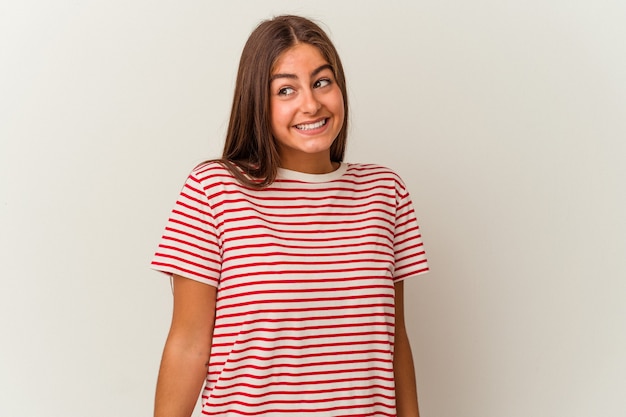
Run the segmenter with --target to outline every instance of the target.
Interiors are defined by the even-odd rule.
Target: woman
[[[173,275],[174,312],[160,368],[155,405],[155,417],[190,416],[201,388],[204,415],[323,416],[357,415],[418,416],[418,408],[412,357],[404,322],[403,279],[428,271],[418,227],[408,193],[399,176],[383,166],[343,163],[348,121],[346,85],[340,58],[326,34],[312,21],[296,16],[281,16],[261,23],[252,33],[242,52],[229,127],[222,159],[205,163],[192,170],[173,210],[152,263],[154,268]]]

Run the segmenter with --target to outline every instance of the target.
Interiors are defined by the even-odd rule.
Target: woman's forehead
[[[333,69],[318,47],[304,43],[299,43],[287,49],[280,54],[272,67],[271,76],[273,77],[277,74],[296,74],[304,72],[310,73],[316,71],[318,68],[323,67]]]

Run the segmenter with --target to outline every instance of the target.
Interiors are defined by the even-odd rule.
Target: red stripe
[[[220,271],[205,264],[201,264],[196,262],[192,262],[191,260],[177,256],[160,252],[155,255],[156,258],[163,258],[167,259],[171,261],[176,260],[183,262],[189,266],[194,266],[201,269],[219,274]]]
[[[269,360],[274,361],[278,359],[294,359],[317,358],[329,356],[336,356],[336,353],[331,353],[324,352],[320,353],[316,353],[297,355],[290,355],[284,354],[267,356],[249,355],[231,359],[229,359],[228,363],[235,363],[248,360],[267,361]],[[364,350],[358,351],[342,352],[346,355],[372,354],[379,353],[384,355],[389,353],[389,350]],[[219,366],[225,364],[225,362],[216,362],[211,365]],[[322,364],[322,362],[313,362],[309,365],[317,365]],[[355,360],[355,362],[362,362],[369,359],[362,359],[360,360]],[[351,361],[344,361],[344,363],[351,363]],[[390,361],[381,360],[384,362],[390,363]]]
[[[360,391],[373,389],[373,388],[385,391],[394,391],[394,388],[378,384],[360,385],[356,385],[343,389],[328,389],[306,390],[288,391],[284,390],[268,391],[261,394],[253,394],[241,389],[243,387],[254,388],[256,389],[271,386],[272,384],[257,385],[241,383],[242,384],[232,385],[230,387],[235,387],[239,390],[237,394],[243,396],[253,398],[260,398],[265,396],[280,395],[293,395],[295,394],[300,397],[305,395],[309,395],[329,393],[334,393],[344,391]],[[226,398],[232,396],[230,393],[221,395],[213,394],[211,398]],[[220,386],[221,389],[227,390],[228,387],[224,386]],[[394,397],[385,396],[385,398],[391,399]],[[301,386],[301,383],[296,384]],[[370,379],[363,379],[368,381]]]
[[[325,408],[305,409],[300,408],[298,409],[267,409],[257,412],[245,412],[237,409],[229,410],[229,413],[248,416],[259,415],[265,415],[269,413],[285,413],[308,412],[327,412],[347,409],[356,408],[363,408],[367,409],[373,406],[383,406],[389,408],[394,408],[387,405],[377,402],[371,404],[350,406],[332,407]],[[395,417],[397,414],[391,414],[380,411],[376,411],[376,416]],[[201,414],[210,415],[222,415],[224,412],[216,412],[206,411],[203,409]],[[211,407],[211,403],[207,403],[207,407]],[[357,416],[363,416],[363,414],[357,414]]]
[[[321,267],[325,265],[333,265],[340,266],[344,264],[349,264],[353,265],[361,263],[365,263],[370,264],[361,270],[365,270],[380,269],[374,267],[373,264],[389,264],[389,259],[345,259],[341,261],[319,261],[289,261],[283,260],[272,262],[261,262],[241,263],[222,268],[222,272],[223,274],[229,271],[255,267],[263,268],[259,272],[259,274],[263,274],[268,271],[265,268],[275,266],[283,266],[285,272],[291,273],[293,271],[286,269],[290,266],[316,266],[320,268],[314,271],[305,271],[309,273],[313,272],[318,273],[324,273],[326,270],[322,269]],[[337,270],[328,270],[329,272]],[[245,258],[251,257],[250,255]]]
[[[150,264],[165,272],[170,272],[175,273],[188,278],[191,277],[199,277],[217,283],[217,279],[216,277],[199,273],[198,272],[183,268],[177,265],[161,262],[155,260]]]
[[[318,204],[270,205],[257,202],[253,206],[255,207],[270,210],[288,211],[295,210],[320,209],[334,212],[336,211],[328,209],[358,209],[372,206],[374,204],[384,206],[391,208],[395,211],[395,205],[386,201],[377,201],[373,202],[368,201],[358,204],[338,204],[334,203]],[[234,211],[243,210],[244,208],[240,207],[239,204],[247,205],[251,202],[249,198],[233,198],[231,199],[224,199],[219,202],[220,205],[233,205],[235,209],[228,209]],[[375,209],[390,214],[394,214],[381,209]],[[249,207],[248,209],[253,209],[253,207]],[[349,200],[355,202],[357,200]]]
[[[286,294],[293,294],[294,296],[298,296],[302,294],[321,293],[326,293],[333,292],[333,289],[323,288],[315,288],[307,287],[299,288],[274,289],[259,289],[247,292],[238,292],[233,294],[218,296],[218,301],[223,302],[229,299],[233,299],[241,297],[256,296],[261,294],[265,295]],[[359,286],[340,287],[341,291],[349,291],[385,289],[390,289],[390,286],[386,285],[363,285]],[[349,296],[344,299],[360,298],[356,296]],[[380,296],[382,292],[375,294]],[[309,300],[308,298],[303,300]],[[282,299],[280,302],[284,302]]]
[[[303,382],[277,381],[273,381],[263,384],[252,384],[243,382],[239,382],[235,384],[227,385],[220,384],[220,389],[229,390],[227,389],[237,388],[239,389],[243,387],[255,389],[261,389],[276,386],[301,386]],[[354,378],[343,378],[337,379],[306,382],[310,385],[333,384],[340,384],[346,382],[353,383],[362,381],[373,382],[371,377]],[[349,387],[339,389],[319,390],[299,390],[298,393],[303,394],[308,393],[312,394],[317,393],[322,393],[328,391],[343,391],[355,389],[360,389],[359,386],[347,386]],[[379,384],[372,384],[368,387],[376,387],[387,391],[390,390],[394,390],[394,388]],[[394,378],[384,378],[380,376],[375,379],[391,382],[395,381]]]
[[[288,345],[284,344],[279,347],[271,346],[273,347],[254,346],[238,348],[234,348],[230,351],[221,353],[216,350],[211,353],[212,356],[218,357],[233,354],[238,354],[253,351],[270,352],[274,352],[279,349],[283,350],[296,350],[300,351],[310,349],[319,349],[330,348],[360,346],[365,344],[370,345],[381,345],[386,347],[393,346],[388,340],[373,340],[366,343],[363,341],[348,341],[327,343],[300,345]]]
[[[383,239],[391,241],[387,235],[372,233],[368,233],[364,234],[361,234],[356,237],[352,236],[322,237],[316,238],[310,237],[280,236],[280,241],[311,242],[324,242],[347,241],[350,243],[346,244],[341,247],[351,247],[350,242],[354,239]],[[256,239],[269,238],[277,239],[275,234],[260,233],[255,234],[227,237],[222,241],[224,245],[231,242],[241,240],[252,241]],[[265,245],[259,245],[259,247],[263,247]]]
[[[266,309],[259,308],[255,309],[254,314],[286,313],[310,312],[315,311],[345,310],[345,306],[333,306],[315,307],[311,306],[311,307],[296,308]],[[374,304],[360,304],[351,306],[351,310],[362,308],[364,309],[379,308],[394,308],[394,303],[376,303]],[[218,317],[225,319],[242,316],[246,314],[238,313],[232,313],[230,314],[222,314]]]
[[[228,210],[228,214],[250,211],[269,217],[285,218],[307,216],[311,217],[316,216],[360,216],[373,213],[381,213],[388,216],[394,216],[394,213],[380,208],[373,208],[371,203],[364,204],[360,206],[350,206],[340,205],[347,210],[331,210],[331,208],[340,206],[338,205],[329,205],[325,204],[319,205],[309,205],[287,206],[283,205],[272,207],[256,204],[252,206],[244,199],[239,199],[242,205],[234,207]],[[368,210],[355,211],[353,210],[367,206]],[[268,209],[264,211],[259,210],[259,206]],[[274,213],[270,210],[276,210],[281,212]],[[234,204],[234,201],[228,201],[228,204]],[[311,211],[312,208],[317,211]]]
[[[364,242],[339,245],[317,245],[313,246],[284,244],[279,242],[273,243],[270,242],[266,243],[256,243],[252,245],[248,244],[237,246],[229,246],[228,249],[233,252],[240,250],[248,250],[251,248],[273,248],[296,249],[302,249],[310,251],[314,249],[337,249],[354,248],[364,246],[371,246],[371,242]],[[339,254],[359,254],[367,252],[365,251],[355,251],[351,252],[339,252]],[[237,258],[235,256],[224,257],[224,261]],[[382,246],[392,248],[392,246],[386,243],[380,242]],[[269,237],[274,235],[264,234],[266,235],[256,235],[256,237],[264,236]],[[316,253],[316,256],[325,256],[328,254],[320,253],[321,254]],[[319,242],[324,242],[329,241],[326,239],[319,239]],[[375,252],[373,253],[387,254],[387,252]],[[292,241],[300,241],[302,240],[293,238]],[[248,239],[253,240],[249,236]]]
[[[195,244],[182,239],[176,238],[172,236],[164,235],[162,238],[163,241],[172,241],[182,246],[190,246],[199,250],[214,254],[214,255],[219,256],[219,252],[215,250],[208,248],[208,247]],[[160,246],[163,244],[159,245]]]
[[[338,252],[332,253],[316,253],[315,257],[322,258],[331,257],[338,258],[336,262],[339,263],[345,262],[344,258],[354,256],[356,258],[348,258],[349,263],[350,262],[359,260],[356,256],[367,256],[369,261],[370,260],[374,261],[373,257],[378,256],[383,257],[383,259],[379,259],[374,262],[385,262],[393,258],[393,253],[371,250],[367,251]],[[286,252],[265,252],[261,253],[249,253],[235,256],[225,257],[223,259],[223,264],[230,263],[236,260],[240,260],[252,258],[265,257],[263,258],[274,256],[289,258],[300,258],[310,256],[310,253]],[[247,248],[248,250],[259,247],[255,245]],[[327,261],[321,261],[314,264],[323,264]],[[245,267],[246,264],[241,264],[241,267]],[[310,263],[301,263],[304,265]]]
[[[243,282],[236,284],[232,284],[228,286],[228,290],[249,286],[283,284],[281,285],[316,283],[337,283],[339,284],[354,281],[380,281],[380,276],[372,276],[340,277],[342,278],[306,278],[275,280],[259,280]],[[335,287],[339,289],[343,287]],[[389,287],[391,287],[390,283]]]
[[[396,281],[409,277],[418,275],[429,271],[429,267],[424,267],[424,268],[413,271],[408,272],[404,274],[400,275],[394,277],[394,281]]]
[[[173,228],[169,226],[165,228],[166,234],[167,232],[174,233],[180,235],[189,237],[191,239],[200,241],[212,246],[219,247],[215,240],[210,240],[188,232]],[[207,235],[215,237],[216,236],[206,233]],[[170,222],[177,223],[171,219],[170,218]],[[191,245],[190,241],[186,243]]]
[[[369,227],[383,228],[386,230],[391,230],[378,224],[370,224],[367,222],[374,222],[378,221],[389,224],[389,226],[393,226],[395,224],[391,220],[380,217],[365,217],[352,220],[344,220],[340,219],[331,221],[312,220],[296,222],[286,222],[274,220],[269,220],[259,216],[243,216],[241,217],[232,217],[227,220],[218,222],[217,227],[220,227],[227,223],[233,223],[249,221],[255,221],[259,223],[265,222],[280,226],[305,226],[314,225],[319,228],[324,225],[342,225],[349,224],[368,223]],[[305,215],[301,214],[295,217],[312,217],[319,216],[319,214]],[[276,216],[266,215],[266,217],[274,217],[278,218],[289,217],[287,216],[274,215]],[[332,216],[336,217],[342,215],[339,213],[332,213]],[[329,214],[321,214],[325,216]],[[198,220],[204,223],[209,223]]]
[[[347,328],[351,329],[359,327],[366,327],[370,328],[379,327],[386,327],[388,323],[386,322],[367,322],[365,323],[353,323],[348,326],[344,324],[332,325],[301,326],[297,327],[290,327],[280,326],[275,328],[269,327],[256,327],[252,329],[241,330],[233,333],[217,333],[215,334],[221,338],[253,334],[258,332],[265,333],[273,333],[294,331],[295,332],[299,331],[316,330],[345,329]],[[335,333],[334,336],[338,336],[343,335],[340,333]],[[325,335],[319,334],[317,336],[323,336]],[[330,336],[327,333],[326,336]]]
[[[269,337],[260,337],[258,336],[245,339],[238,339],[237,342],[239,345],[255,341],[269,342],[286,341],[301,341],[315,339],[326,338],[329,336],[327,335],[312,334],[314,335],[294,336],[283,336],[271,338]],[[334,335],[335,338],[342,337],[373,336],[374,335],[394,337],[394,333],[387,331],[370,331],[366,332],[348,332]],[[212,347],[228,346],[231,343],[213,343]],[[219,335],[215,335],[215,340],[220,339]]]
[[[213,258],[206,257],[199,254],[195,252],[190,251],[174,246],[172,246],[161,244],[157,247],[164,249],[168,249],[178,253],[183,253],[192,256],[192,257],[201,259],[205,261],[214,262]],[[157,252],[158,256],[169,257],[163,254],[162,251]],[[212,254],[219,256],[219,254],[214,251],[211,251]]]
[[[290,275],[333,274],[343,274],[353,272],[374,273],[376,270],[382,274],[378,277],[385,277],[388,271],[388,268],[376,268],[370,267],[368,268],[352,268],[336,269],[314,270],[289,270],[285,271],[281,270],[250,272],[245,272],[241,274],[235,274],[224,277],[220,281],[225,282],[239,278],[245,277],[250,278],[257,276],[265,276],[269,274],[274,275],[284,275],[286,274]]]
[[[423,252],[412,253],[406,256],[396,259],[396,263],[399,263],[404,261],[408,259],[417,258],[421,257],[425,255],[425,251],[421,251]],[[414,248],[408,248],[397,252],[397,254],[400,254],[407,251]],[[426,260],[424,259],[423,259],[419,262],[423,262]]]
[[[296,377],[319,376],[324,376],[328,377],[330,375],[336,374],[340,375],[352,373],[362,373],[383,372],[387,374],[393,375],[393,370],[389,368],[384,368],[372,366],[372,367],[359,369],[349,368],[339,370],[327,371],[328,370],[321,371],[299,372],[295,373],[291,372],[277,372],[267,375],[243,374],[237,374],[231,377],[223,376],[225,377],[220,377],[220,381],[231,381],[246,378],[260,380],[279,377]],[[311,381],[301,382],[314,384],[315,382]],[[331,380],[326,382],[332,382]]]
[[[277,399],[252,403],[248,403],[240,400],[232,400],[219,403],[211,401],[210,405],[217,407],[229,406],[234,404],[255,407],[272,404],[314,404],[322,402],[333,402],[351,400],[381,398],[389,400],[393,400],[394,398],[387,395],[378,394],[376,395],[354,395],[342,397],[333,397],[318,399],[307,399],[306,397],[302,397],[298,395],[298,399],[288,400],[281,400]],[[359,408],[363,407],[363,404],[358,404]],[[233,396],[240,395],[240,393],[230,395]],[[393,405],[387,405],[387,407],[393,407]],[[251,398],[248,396],[242,395],[242,396]]]
[[[281,236],[294,236],[312,234],[319,234],[320,230],[317,228],[312,228],[305,230],[287,230],[275,228],[268,225],[251,225],[249,226],[230,227],[223,233],[231,233],[235,234],[241,232],[249,230],[258,229],[265,231],[270,230],[277,233],[273,237],[286,240],[289,238]],[[366,226],[351,228],[334,228],[331,230],[327,230],[326,233],[338,234],[341,233],[357,233],[363,231],[370,231],[373,229],[379,229],[390,232],[390,229],[376,225],[366,225]],[[335,239],[340,240],[359,238],[359,236],[345,236],[345,235]],[[383,238],[391,242],[392,240],[388,235],[379,235]],[[319,240],[329,240],[333,238],[325,237]],[[302,239],[297,239],[303,241],[311,239],[309,238],[304,238]],[[316,224],[312,223],[310,224],[314,226]],[[247,238],[242,236],[243,240]]]
[[[393,314],[384,312],[380,312],[375,314],[367,313],[369,314],[349,314],[329,316],[320,316],[298,317],[288,318],[272,319],[267,317],[240,322],[232,323],[216,323],[214,327],[216,329],[226,327],[247,326],[258,323],[275,323],[298,322],[315,321],[348,319],[361,318],[370,318],[382,316],[393,318]]]
[[[307,201],[324,201],[328,200],[341,201],[353,201],[373,199],[379,197],[385,199],[395,198],[391,195],[382,193],[374,193],[363,195],[354,193],[345,195],[337,195],[313,196],[308,194],[313,190],[300,190],[298,196],[300,200]],[[219,201],[221,196],[228,195],[245,195],[248,201],[255,201],[257,200],[265,202],[272,201],[288,201],[293,202],[294,196],[290,195],[292,190],[283,190],[285,195],[283,196],[263,196],[256,194],[247,194],[239,190],[220,190],[217,192],[206,197],[211,201],[214,199],[218,201],[212,206],[215,210],[224,202]],[[377,203],[382,200],[376,199]],[[327,192],[331,190],[323,190]]]

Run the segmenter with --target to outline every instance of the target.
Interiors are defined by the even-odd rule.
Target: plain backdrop
[[[166,219],[186,175],[201,160],[219,156],[227,124],[239,54],[249,33],[260,20],[284,13],[301,14],[321,21],[335,42],[346,67],[352,114],[347,161],[380,163],[394,168],[409,185],[424,235],[432,272],[407,282],[408,325],[414,352],[423,417],[618,417],[626,415],[626,13],[623,0],[556,0],[320,1],[299,5],[294,1],[122,0],[19,0],[0,4],[0,417],[151,416],[157,370],[170,319],[172,299],[168,279],[147,268]]]

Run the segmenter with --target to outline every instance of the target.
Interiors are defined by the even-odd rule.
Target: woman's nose
[[[301,98],[302,98],[301,109],[303,113],[311,114],[315,114],[321,107],[321,103],[316,96],[313,90],[309,89],[303,91]]]

